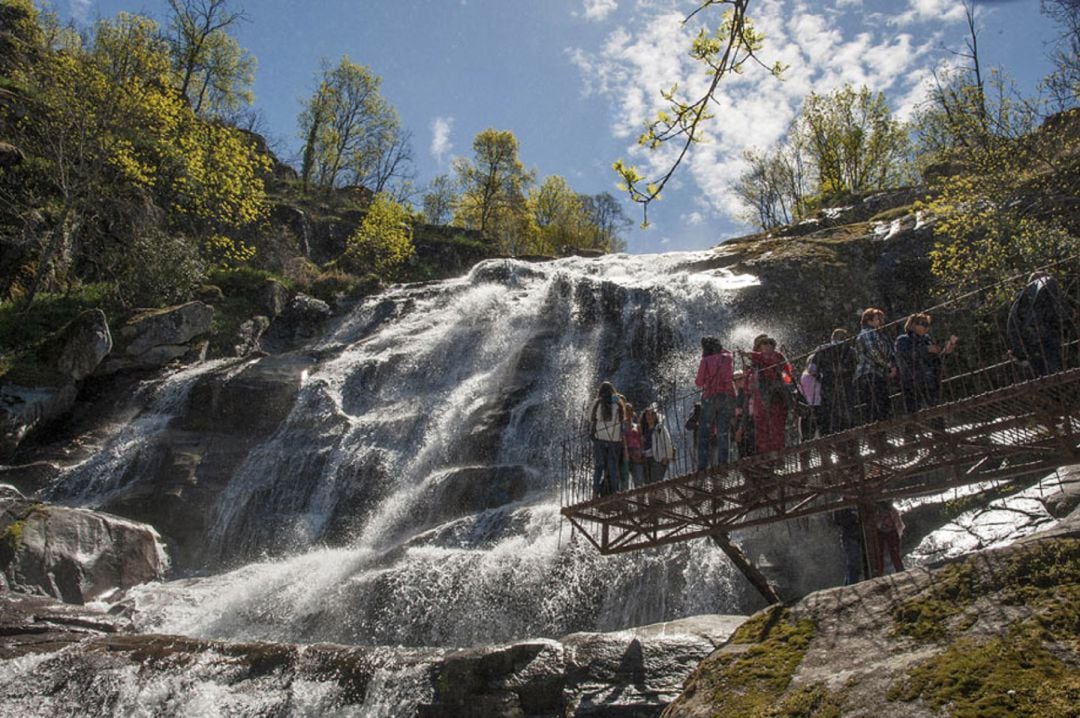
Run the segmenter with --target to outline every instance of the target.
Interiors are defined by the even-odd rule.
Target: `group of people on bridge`
[[[957,351],[961,340],[954,334],[940,344],[931,336],[932,317],[923,311],[909,315],[893,339],[887,331],[885,311],[871,306],[862,312],[859,331],[853,338],[845,328],[834,329],[829,340],[809,354],[799,375],[774,338],[762,333],[754,338],[750,350],[728,350],[717,337],[703,336],[695,386],[702,392],[683,428],[691,432],[696,471],[704,471],[752,455],[769,454],[799,442],[891,418],[897,410],[910,414],[942,402],[943,359]],[[664,415],[654,403],[639,413],[608,381],[601,383],[589,414],[590,437],[593,443],[593,495],[599,496],[663,480],[676,452]],[[1073,365],[1069,351],[1076,346],[1076,314],[1054,277],[1039,271],[1031,277],[1010,308],[1006,331],[1007,354],[1026,378],[1051,374]],[[898,571],[900,567],[899,537],[903,525],[893,506],[879,506],[877,551],[872,561],[873,571],[881,573],[886,550]],[[859,518],[848,513],[835,516],[848,546]],[[856,563],[849,554],[848,582],[856,580]],[[895,385],[900,400],[893,401]]]

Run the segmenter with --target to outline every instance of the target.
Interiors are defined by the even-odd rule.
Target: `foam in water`
[[[557,637],[577,630],[612,630],[704,612],[734,612],[744,603],[718,550],[702,541],[614,558],[601,557],[559,519],[560,442],[576,429],[599,381],[609,379],[641,407],[677,381],[688,387],[696,369],[699,337],[707,333],[729,338],[741,330],[728,309],[732,294],[756,280],[708,267],[709,253],[562,259],[541,264],[496,259],[478,265],[467,278],[397,287],[365,301],[313,348],[326,358],[308,373],[291,416],[239,466],[212,512],[209,553],[224,564],[249,564],[221,575],[142,587],[132,597],[142,628],[204,637],[440,646],[474,645],[540,636]],[[111,459],[70,478],[85,502],[125,481],[142,436],[119,440]],[[337,548],[320,546],[333,535]]]

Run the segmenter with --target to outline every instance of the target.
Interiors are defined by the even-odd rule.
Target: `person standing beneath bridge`
[[[885,314],[883,310],[876,308],[868,308],[862,313],[860,334],[856,337],[855,347],[856,361],[855,382],[859,400],[864,408],[864,423],[868,423],[886,420],[893,415],[889,393],[889,378],[896,378],[897,370],[895,364],[893,344],[882,330]]]
[[[915,313],[908,318],[904,326],[905,333],[898,337],[893,348],[906,409],[909,414],[941,403],[942,357],[953,352],[958,338],[952,335],[943,347],[936,344],[929,333],[932,318],[927,313]]]
[[[717,445],[717,464],[726,464],[729,460],[729,434],[735,403],[734,372],[734,358],[732,353],[724,349],[718,338],[706,336],[701,339],[702,354],[694,385],[702,391],[701,408],[697,436],[697,467],[700,472],[710,467],[709,437],[715,433]]]
[[[877,544],[875,548],[873,568],[875,576],[880,576],[884,574],[884,559],[887,551],[895,573],[905,570],[901,556],[901,538],[905,527],[899,512],[890,501],[879,501],[876,507],[877,537]]]
[[[619,460],[623,450],[623,435],[622,428],[624,417],[624,410],[622,401],[610,382],[605,381],[601,383],[590,413],[590,434],[593,444],[594,469],[593,478],[593,496],[602,496],[619,491]]]

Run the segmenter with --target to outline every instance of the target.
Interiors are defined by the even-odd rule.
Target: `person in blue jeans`
[[[732,353],[724,349],[717,338],[705,336],[701,339],[702,353],[694,386],[702,390],[701,409],[697,435],[698,471],[709,468],[709,440],[716,426],[717,464],[728,464],[730,428],[735,405],[734,370],[734,358]]]
[[[623,450],[623,422],[625,414],[623,402],[611,383],[605,381],[600,386],[590,412],[590,434],[593,444],[594,472],[593,477],[593,496],[602,496],[619,491],[619,458]]]

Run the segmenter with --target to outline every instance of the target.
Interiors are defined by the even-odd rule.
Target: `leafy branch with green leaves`
[[[635,202],[643,206],[643,226],[648,226],[648,207],[653,201],[661,198],[661,193],[687,155],[691,146],[702,139],[703,123],[713,117],[708,110],[723,79],[732,74],[741,74],[746,64],[752,62],[764,67],[775,77],[780,77],[786,68],[778,62],[769,67],[756,56],[765,43],[763,34],[754,29],[753,22],[746,14],[750,0],[704,0],[683,21],[684,26],[709,9],[723,9],[720,25],[712,32],[702,27],[692,42],[689,57],[706,66],[711,77],[706,92],[696,99],[686,99],[680,95],[678,84],[660,92],[668,107],[659,111],[638,139],[638,145],[654,152],[669,143],[678,148],[674,160],[658,178],[650,180],[636,167],[619,158],[612,166],[621,179],[619,186]]]

